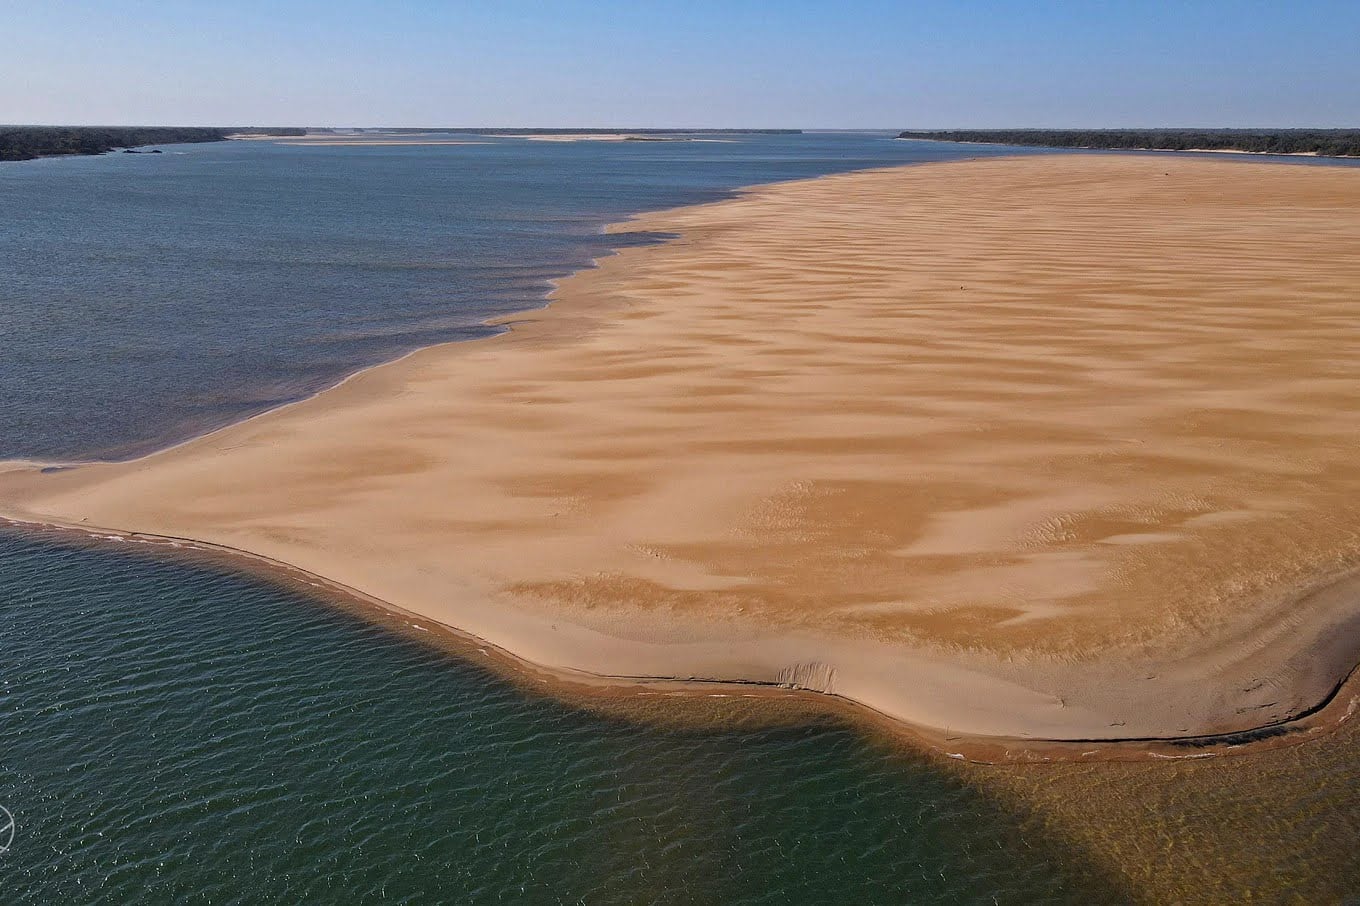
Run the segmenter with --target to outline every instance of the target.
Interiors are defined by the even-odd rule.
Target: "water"
[[[550,280],[583,266],[621,240],[601,235],[602,226],[636,212],[716,199],[741,186],[883,164],[973,156],[977,148],[897,141],[885,136],[816,135],[803,137],[751,136],[735,142],[544,143],[502,138],[463,146],[298,147],[254,142],[169,146],[167,154],[41,160],[0,168],[0,455],[44,459],[133,456],[317,391],[359,368],[435,342],[486,336],[485,318],[540,305]]]
[[[259,580],[162,554],[0,531],[0,803],[16,816],[14,845],[0,856],[0,888],[7,902],[694,902],[1125,902],[1129,876],[1151,887],[1186,847],[1166,848],[1159,814],[1138,808],[1165,776],[1087,774],[1064,795],[1064,774],[1022,794],[1059,816],[1103,797],[1102,814],[1121,816],[1114,837],[1086,844],[959,768],[905,753],[833,725],[706,731],[625,722],[531,695],[427,643]],[[1003,149],[895,142],[882,135],[809,135],[709,143],[544,144],[505,139],[465,146],[299,148],[260,143],[167,147],[167,153],[0,164],[0,456],[60,459],[133,455],[320,389],[357,368],[432,342],[487,335],[484,318],[538,304],[549,282],[608,250],[601,226],[637,211],[720,198],[742,185],[883,164],[1001,153]],[[1358,833],[1339,808],[1292,794],[1266,817],[1236,820],[1233,835],[1255,833],[1308,879],[1307,849],[1282,846],[1277,821],[1292,801],[1310,803],[1286,826],[1344,844]],[[1286,765],[1255,786],[1288,792],[1290,776],[1349,783],[1354,747],[1305,772]],[[1222,843],[1226,836],[1212,813],[1179,808],[1178,831]],[[1104,849],[1140,868],[1112,870]],[[1226,878],[1221,861],[1202,870]]]
[[[531,696],[421,643],[256,580],[108,548],[88,549],[0,533],[0,616],[4,630],[0,798],[19,823],[14,846],[0,860],[0,887],[25,902],[506,902],[671,903],[902,902],[1079,901],[1105,883],[970,788],[918,758],[875,749],[843,729],[809,728],[737,733],[670,730],[610,720]]]
[[[1063,896],[1101,883],[1049,852],[982,795],[921,760],[874,750],[845,729],[814,728],[708,733],[637,726],[532,697],[442,652],[264,583],[191,564],[9,533],[0,538],[0,624],[3,628],[0,801],[16,815],[17,839],[0,864],[5,889],[30,902],[386,900],[394,901],[780,902],[798,899],[982,899],[1004,892]],[[488,335],[485,317],[538,305],[549,283],[609,249],[601,226],[637,211],[715,199],[742,185],[900,161],[956,157],[967,151],[858,135],[711,143],[545,144],[511,140],[464,146],[303,148],[255,143],[171,147],[166,155],[43,161],[0,169],[0,317],[0,457],[85,458],[142,452],[322,388],[357,368],[433,342]]]

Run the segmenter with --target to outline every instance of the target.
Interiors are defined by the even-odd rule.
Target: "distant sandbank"
[[[686,142],[731,143],[733,139],[711,138],[702,138],[683,135],[632,133],[564,133],[560,134],[534,134],[511,136],[539,142],[617,142],[626,141],[649,142]]]
[[[358,374],[320,395],[138,460],[44,473],[26,462],[0,465],[0,512],[16,519],[201,541],[296,567],[423,619],[459,629],[555,676],[599,683],[734,681],[828,693],[907,725],[952,754],[983,745],[1023,754],[1048,739],[1078,743],[1070,757],[1126,746],[1282,725],[1326,702],[1360,657],[1360,418],[1360,315],[1353,302],[1360,269],[1360,171],[1140,156],[1043,155],[868,171],[759,188],[735,200],[646,215],[618,228],[680,234],[665,246],[627,249],[560,283],[550,308],[506,319],[512,331],[490,340],[433,347]],[[1355,710],[1348,690],[1329,712],[1339,720]]]
[[[413,146],[476,145],[490,144],[490,142],[467,140],[421,139],[415,140],[393,139],[341,139],[320,138],[303,140],[283,140],[275,139],[273,143],[283,145],[306,147],[365,146]]]
[[[1096,147],[1074,146],[1068,150],[1085,151],[1100,151],[1109,153],[1148,152],[1175,154],[1213,154],[1281,157],[1306,157],[1315,158],[1323,156],[1314,151],[1293,152],[1258,151],[1238,149],[1190,148],[1159,148],[1149,147],[1110,149]],[[984,145],[988,146],[1015,147],[1004,143],[947,139],[935,139],[913,137],[899,139],[905,141],[936,141],[954,144]],[[1350,159],[1349,156],[1337,155],[1335,159]],[[1035,145],[1029,147],[1052,147]]]
[[[312,133],[294,136],[245,134],[227,136],[233,140],[267,142],[280,145],[321,147],[378,146],[422,146],[491,144],[485,140],[441,138],[423,134],[411,134],[401,135],[389,133]]]

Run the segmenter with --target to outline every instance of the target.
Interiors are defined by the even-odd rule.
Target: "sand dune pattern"
[[[560,676],[745,681],[832,692],[939,738],[1098,740],[1237,732],[1293,718],[1324,700],[1360,657],[1360,605],[1352,576],[1360,553],[1360,170],[1159,156],[1060,155],[893,168],[764,187],[731,201],[651,214],[618,227],[680,234],[664,246],[628,249],[563,282],[548,309],[518,316],[501,338],[432,348],[357,375],[319,396],[136,461],[43,474],[20,462],[0,474],[0,511],[20,519],[196,539],[285,562],[479,638]]]

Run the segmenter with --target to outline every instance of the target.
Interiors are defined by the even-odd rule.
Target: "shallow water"
[[[1079,901],[1108,883],[1024,828],[984,795],[922,759],[873,748],[848,730],[826,727],[704,732],[636,726],[537,698],[427,645],[259,581],[124,550],[86,548],[0,533],[0,620],[5,628],[0,799],[15,815],[18,835],[0,865],[5,889],[32,902],[351,902],[856,902]]]
[[[394,628],[383,628],[272,584],[124,545],[87,545],[7,531],[0,533],[0,803],[16,816],[15,842],[0,858],[0,890],[22,902],[389,900],[395,902],[1121,902],[1134,897],[1212,900],[1250,890],[1332,895],[1359,877],[1355,797],[1354,741],[1342,734],[1313,752],[1212,768],[971,769],[924,759],[834,725],[707,731],[630,723],[539,698]],[[895,142],[883,136],[810,135],[711,143],[546,144],[509,140],[466,146],[300,148],[257,143],[167,147],[167,154],[38,161],[0,167],[0,457],[81,458],[139,453],[319,389],[357,368],[436,341],[486,335],[483,318],[537,304],[548,283],[618,243],[599,229],[631,212],[719,198],[738,186],[880,164],[1001,153],[1007,149]],[[1289,871],[1237,871],[1236,850],[1274,854]]]

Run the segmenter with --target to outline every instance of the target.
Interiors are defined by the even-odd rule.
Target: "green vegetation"
[[[897,138],[1087,149],[1222,150],[1277,154],[1315,154],[1321,156],[1360,156],[1360,129],[1160,129],[1138,130],[1063,130],[1006,129],[1002,130],[963,130],[903,131]]]
[[[43,126],[0,126],[0,161],[17,161],[49,156],[102,154],[118,148],[131,148],[154,144],[160,144],[221,141],[231,134],[258,134],[303,135],[306,131],[300,128],[278,129],[178,127],[65,127]]]

